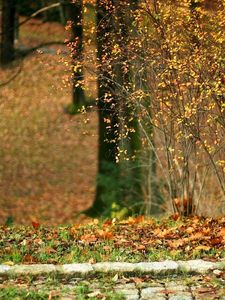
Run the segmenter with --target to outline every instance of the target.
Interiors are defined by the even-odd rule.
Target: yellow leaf
[[[196,249],[193,250],[200,250],[207,251],[211,249],[211,247],[209,246],[204,245],[200,245],[194,248]]]

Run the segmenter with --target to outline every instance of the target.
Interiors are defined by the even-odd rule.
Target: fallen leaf
[[[147,248],[143,245],[139,245],[135,248],[138,250],[145,250]]]
[[[25,255],[24,255],[23,259],[23,263],[32,263],[36,262],[35,258],[31,255],[27,254]]]
[[[107,229],[105,230],[98,230],[97,232],[100,238],[107,239],[112,239],[113,235],[113,233]]]
[[[117,273],[112,279],[113,282],[117,282],[119,277]]]
[[[204,245],[200,245],[196,247],[195,246],[194,250],[200,250],[207,251],[211,249],[211,247],[209,246]]]
[[[38,229],[40,227],[40,223],[35,221],[32,221],[32,226],[36,229]]]
[[[210,242],[212,246],[214,246],[218,245],[222,243],[223,238],[221,235],[220,237],[216,237],[211,239]]]
[[[80,237],[80,241],[88,244],[93,242],[97,241],[97,237],[95,235],[91,234],[86,234],[84,235],[83,235]]]
[[[221,236],[225,237],[225,227],[223,227],[222,229],[221,227],[220,234]]]
[[[141,283],[145,280],[144,279],[139,277],[135,277],[131,279],[133,280],[132,281],[136,283],[137,284]]]
[[[211,287],[200,287],[202,288],[197,288],[196,291],[201,294],[208,293],[215,293],[215,289]]]

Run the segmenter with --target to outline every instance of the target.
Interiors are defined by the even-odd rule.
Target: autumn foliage
[[[104,8],[105,15],[103,21],[96,25],[109,27],[102,37],[102,47],[101,60],[97,61],[99,71],[98,76],[104,78],[106,92],[97,100],[104,102],[108,112],[104,118],[105,126],[110,133],[114,132],[113,139],[107,139],[110,144],[117,145],[115,156],[116,161],[139,161],[136,170],[140,169],[144,175],[142,183],[144,210],[149,213],[148,207],[156,202],[159,194],[166,200],[170,200],[173,210],[184,215],[188,215],[198,212],[201,205],[207,201],[212,189],[217,191],[214,196],[218,206],[222,206],[225,194],[224,128],[224,99],[225,91],[224,68],[224,49],[225,41],[224,26],[225,18],[224,3],[220,0],[213,8],[203,1],[194,1],[186,0],[181,3],[174,1],[149,0],[137,2],[124,1],[115,4],[110,1],[99,1],[100,5]],[[134,140],[140,140],[142,148],[132,148]],[[134,186],[135,179],[133,179],[130,186]]]

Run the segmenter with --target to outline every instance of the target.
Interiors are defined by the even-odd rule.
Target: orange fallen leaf
[[[223,227],[222,229],[221,227],[220,234],[221,236],[225,237],[225,227]]]
[[[139,245],[135,248],[138,250],[145,250],[147,248],[143,245]]]
[[[197,232],[193,234],[188,238],[191,240],[197,240],[202,238],[203,237],[203,233],[199,231],[200,232]]]
[[[40,227],[40,223],[36,221],[32,221],[32,226],[36,229]]]
[[[144,279],[139,277],[136,277],[132,278],[132,281],[137,284],[141,283],[145,280]]]
[[[175,249],[179,247],[184,245],[184,240],[183,239],[180,239],[176,240],[168,241],[168,244],[170,248]]]
[[[97,239],[97,237],[95,235],[91,234],[84,234],[86,235],[82,235],[80,238],[80,242],[81,241],[88,244],[96,241]]]
[[[211,245],[214,246],[221,244],[223,240],[223,237],[221,236],[213,238],[210,240]]]
[[[103,223],[103,227],[106,227],[112,225],[112,220],[108,219],[104,221],[106,222]]]
[[[97,232],[100,238],[107,239],[112,239],[113,235],[113,233],[107,229],[105,230],[98,230]]]
[[[173,213],[175,214],[171,215],[171,218],[175,221],[179,220],[180,218],[180,214],[178,213]]]
[[[188,227],[188,229],[187,227],[185,231],[189,234],[193,233],[195,230],[193,227]]]

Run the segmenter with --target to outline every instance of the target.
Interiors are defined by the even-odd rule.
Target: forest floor
[[[73,223],[82,221],[82,217],[78,219],[76,213],[89,207],[94,199],[95,187],[97,144],[97,114],[94,110],[90,112],[72,116],[65,113],[65,109],[72,101],[70,81],[71,72],[69,51],[63,43],[66,35],[64,27],[56,23],[44,23],[39,20],[31,20],[21,27],[17,48],[24,51],[41,44],[45,44],[44,48],[40,48],[23,57],[18,58],[11,66],[0,71],[0,142],[1,146],[0,153],[0,224],[4,224],[7,218],[13,219],[14,223],[21,224],[29,224],[33,221],[37,220],[44,224],[52,225]],[[95,80],[89,75],[87,84],[93,93],[87,97],[95,97]],[[46,45],[53,42],[57,43],[54,45]]]

